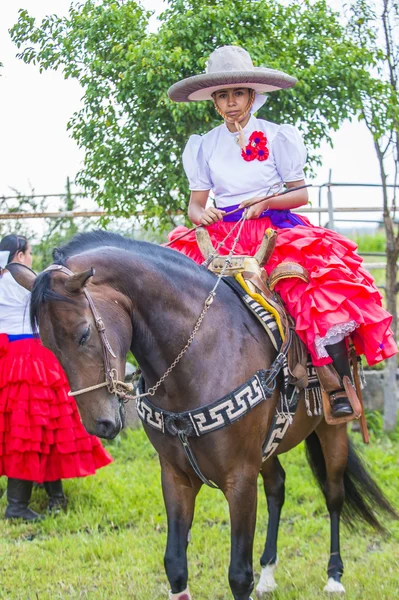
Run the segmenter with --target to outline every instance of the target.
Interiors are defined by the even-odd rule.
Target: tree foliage
[[[396,197],[399,169],[399,8],[397,0],[355,0],[350,7],[351,18],[348,24],[348,30],[354,43],[362,46],[375,54],[375,64],[373,76],[370,80],[370,85],[361,90],[361,102],[360,117],[365,123],[372,136],[379,166],[382,189],[382,198],[387,260],[385,289],[387,308],[393,317],[392,328],[396,337],[398,332],[398,320],[397,297],[399,286],[397,281],[399,252],[399,228],[396,217]],[[386,429],[394,429],[397,422],[398,403],[396,393],[397,357],[387,360],[389,370],[388,393],[385,398],[384,419]],[[389,187],[389,180],[393,181],[393,187]]]
[[[83,106],[70,120],[69,127],[73,137],[85,151],[84,166],[76,181],[106,209],[128,215],[144,211],[147,220],[169,225],[179,211],[185,212],[189,196],[187,183],[181,164],[181,154],[189,134],[205,132],[220,122],[210,103],[175,104],[168,100],[167,90],[176,80],[204,71],[207,56],[218,46],[228,44],[240,45],[248,50],[256,64],[284,70],[300,80],[293,90],[270,94],[259,115],[269,120],[299,125],[310,153],[310,165],[318,162],[317,149],[323,140],[330,140],[329,132],[358,111],[361,105],[361,91],[367,86],[375,53],[349,39],[336,13],[329,8],[325,0],[294,0],[289,4],[271,0],[170,0],[168,9],[161,16],[159,29],[154,34],[148,31],[149,13],[133,0],[87,0],[81,4],[72,4],[68,16],[62,19],[53,14],[37,24],[25,9],[20,12],[18,23],[11,30],[12,38],[20,50],[20,57],[27,63],[37,64],[40,69],[62,69],[66,78],[77,78],[83,89]]]

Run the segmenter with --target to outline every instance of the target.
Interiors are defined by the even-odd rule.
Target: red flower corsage
[[[259,131],[255,131],[250,136],[248,144],[241,154],[244,160],[248,162],[252,161],[256,159],[260,161],[266,160],[269,156],[269,151],[267,147],[267,139],[263,132]]]

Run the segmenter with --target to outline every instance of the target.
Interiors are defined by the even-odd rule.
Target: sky
[[[83,153],[69,135],[66,128],[67,122],[74,112],[79,109],[82,90],[77,81],[64,79],[61,73],[51,71],[40,74],[38,68],[33,65],[26,65],[15,57],[17,49],[10,39],[8,29],[18,20],[18,8],[26,8],[30,14],[38,19],[54,12],[61,16],[67,14],[70,0],[21,0],[6,1],[0,2],[0,60],[3,64],[0,80],[0,196],[12,195],[15,190],[22,193],[55,194],[64,192],[67,177],[74,178],[82,163]],[[330,168],[332,172],[332,181],[343,183],[379,183],[378,165],[371,137],[364,125],[354,122],[343,124],[339,132],[333,134],[334,148],[324,144],[321,149],[322,165],[317,171],[313,184],[322,184],[328,181]],[[380,191],[376,190],[357,191],[345,188],[333,191],[335,206],[379,206],[381,201]],[[143,5],[148,9],[156,11],[150,27],[156,28],[156,14],[162,11],[164,4],[162,0],[142,0]],[[311,191],[312,205],[317,205],[317,188]],[[326,204],[326,190],[323,191],[323,203]],[[359,219],[366,215],[353,215]]]

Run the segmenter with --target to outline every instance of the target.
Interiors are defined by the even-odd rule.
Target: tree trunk
[[[392,328],[397,340],[397,309],[396,305],[397,287],[397,267],[398,253],[395,238],[391,240],[388,231],[392,232],[394,228],[386,227],[387,243],[386,291],[386,303],[388,311],[393,315]],[[386,361],[386,366],[384,388],[384,431],[391,431],[395,429],[397,421],[398,406],[396,376],[397,368],[397,356],[394,356]]]
[[[386,275],[386,284],[385,288],[386,296],[386,306],[392,317],[392,329],[396,340],[397,338],[398,317],[397,308],[397,263],[399,254],[398,241],[395,235],[393,218],[392,220],[388,204],[388,196],[387,179],[383,162],[383,154],[378,146],[377,153],[379,158],[381,178],[383,187],[384,224],[386,236],[386,254],[387,258]],[[384,390],[384,431],[391,431],[396,428],[398,408],[396,377],[397,367],[397,357],[395,356],[386,361],[386,368]]]

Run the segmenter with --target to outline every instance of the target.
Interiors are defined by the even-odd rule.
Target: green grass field
[[[1,520],[0,562],[1,566],[0,598],[9,599],[37,600],[69,598],[145,600],[168,599],[168,585],[163,567],[163,557],[166,535],[166,523],[160,485],[160,472],[156,454],[141,430],[126,432],[108,446],[115,459],[114,464],[85,479],[67,481],[65,486],[69,501],[68,513],[46,518],[41,524],[13,524]],[[280,590],[272,596],[273,600],[307,600],[327,597],[321,592],[326,582],[326,571],[329,549],[329,523],[323,498],[312,478],[302,446],[281,458],[287,473],[286,504],[283,511],[279,549],[279,566],[276,575]],[[356,533],[342,528],[342,555],[346,570],[343,580],[347,590],[346,598],[364,600],[393,600],[399,597],[399,522],[386,521],[389,536],[381,537],[363,525]],[[219,491],[203,489],[199,496],[189,552],[190,586],[194,600],[227,600],[231,598],[227,578],[229,555],[229,524],[227,504]],[[367,463],[393,504],[399,509],[399,441],[384,437],[374,438],[370,447],[360,449]],[[264,542],[267,519],[265,501],[259,480],[259,507],[254,559],[256,578],[259,573],[259,559]],[[34,489],[32,508],[43,512],[47,503],[43,489]],[[3,494],[0,510],[4,511],[6,502]],[[6,480],[2,477],[1,488],[5,491]]]

